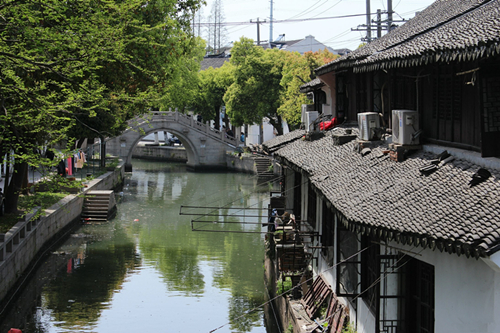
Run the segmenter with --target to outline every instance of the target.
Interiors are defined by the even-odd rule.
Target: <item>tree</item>
[[[199,62],[203,54],[203,44],[199,38],[195,38],[189,33],[190,27],[189,6],[199,6],[197,1],[152,0],[133,10],[131,17],[132,24],[127,26],[124,32],[124,49],[112,59],[103,62],[101,67],[97,74],[101,83],[105,86],[105,102],[100,112],[100,116],[108,112],[112,116],[107,118],[112,122],[100,122],[98,127],[94,127],[88,131],[80,132],[86,135],[90,135],[92,131],[102,138],[119,134],[127,127],[127,120],[138,114],[143,114],[148,108],[157,109],[174,105],[181,108],[189,103],[189,95],[182,90],[195,82],[195,74],[199,69]],[[80,129],[87,124],[78,120],[76,130]],[[93,114],[85,114],[81,117],[93,117]]]
[[[303,56],[296,52],[291,52],[287,53],[283,70],[283,76],[281,82],[283,89],[280,106],[278,112],[287,122],[290,127],[299,127],[301,120],[301,105],[311,103],[304,94],[299,91],[301,85],[315,78],[314,69],[332,61],[340,56],[334,55],[326,49],[314,52],[305,52]]]
[[[160,98],[159,103],[161,110],[166,110],[170,108],[178,108],[179,112],[184,112],[194,104],[198,92],[200,64],[205,53],[205,42],[200,38],[196,38],[189,52],[183,56],[173,60],[169,65],[171,68],[169,75],[169,80],[171,83],[165,86],[165,89]]]
[[[225,21],[225,17],[221,0],[214,0],[208,20],[210,23],[207,32],[208,49],[212,51],[213,54],[217,54],[221,52],[222,45],[226,43],[227,32],[225,27],[222,23]]]
[[[227,112],[233,125],[240,126],[244,124],[253,124],[260,123],[263,118],[268,118],[271,125],[275,128],[279,135],[283,134],[282,121],[281,117],[277,112],[280,105],[280,96],[283,89],[280,83],[282,78],[282,71],[285,59],[285,52],[277,49],[269,49],[264,51],[261,47],[254,45],[253,40],[242,37],[239,42],[236,42],[232,50],[231,63],[235,66],[234,73],[235,81],[228,89],[224,97]]]
[[[234,81],[234,67],[231,63],[227,62],[221,67],[215,69],[211,67],[199,73],[199,78],[198,93],[193,106],[196,111],[202,115],[203,119],[211,119],[215,120],[215,127],[219,130],[219,122],[220,110],[224,103],[223,98],[228,88]]]
[[[103,127],[109,132],[122,129],[126,120],[155,103],[169,82],[169,60],[176,59],[188,53],[194,43],[189,32],[189,14],[200,5],[200,0],[154,0],[146,2],[138,0],[119,1],[71,0],[67,1],[47,0],[34,2],[27,0],[11,0],[0,4],[0,115],[0,155],[11,154],[14,158],[14,171],[11,178],[6,177],[6,212],[16,211],[18,197],[25,180],[28,165],[36,166],[52,163],[39,155],[41,149],[72,138],[68,133],[71,128],[77,138],[77,123],[104,136]],[[92,127],[89,120],[98,114],[111,123],[98,122]]]

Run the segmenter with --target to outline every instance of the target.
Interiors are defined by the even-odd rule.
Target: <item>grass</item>
[[[19,220],[23,216],[28,213],[29,213],[30,209],[36,206],[40,206],[45,209],[51,206],[59,201],[67,195],[67,193],[57,193],[43,192],[39,192],[28,196],[24,195],[20,195],[18,205],[18,212],[16,213],[5,214],[5,215],[0,217],[0,233],[5,233],[9,231]]]

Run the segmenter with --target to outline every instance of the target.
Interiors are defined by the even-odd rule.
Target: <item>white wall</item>
[[[326,104],[323,104],[323,113],[327,115],[335,115],[335,113],[332,104],[331,90],[327,87],[323,87],[322,90],[325,92],[326,96]]]
[[[292,45],[286,46],[285,50],[292,52],[295,51],[300,52],[298,53],[303,54],[306,52],[310,51],[314,52],[326,49],[330,52],[334,54],[337,54],[333,49],[321,43],[315,39],[313,35],[308,35],[302,40]]]
[[[398,251],[402,251],[421,261],[434,266],[435,319],[434,332],[496,333],[500,332],[500,266],[500,253],[494,255],[488,260],[478,260],[427,248],[408,246],[393,242],[388,242],[392,249],[380,245],[380,253],[394,253]],[[353,309],[345,298],[340,297],[341,302],[350,307],[350,319],[356,323],[357,333],[371,333],[375,332],[376,319],[364,302],[360,297],[357,302],[357,312]],[[316,253],[318,258],[317,264],[313,269],[314,274],[321,274],[336,292],[336,269],[330,266],[321,253]],[[303,220],[307,216],[308,194],[308,181],[303,181],[301,188],[301,199]],[[317,231],[321,232],[322,224],[322,202],[318,197],[316,210],[318,214]],[[397,288],[395,276],[390,276],[394,281],[389,281],[388,285],[394,294]],[[293,188],[293,184],[287,182],[287,189]],[[337,257],[335,244],[334,267]],[[397,308],[393,306],[392,311],[396,312]],[[336,227],[339,221],[335,221]]]
[[[260,143],[259,141],[260,129],[260,125],[257,124],[253,125],[249,125],[248,128],[247,139],[246,144],[249,145],[251,144],[256,145]],[[268,141],[276,137],[274,130],[274,128],[269,122],[264,119],[263,122],[263,138],[262,142]],[[289,132],[288,124],[284,121],[282,122],[283,130],[283,135]]]
[[[417,259],[433,265],[435,270],[435,332],[445,332],[492,333],[500,332],[500,273],[495,271],[483,261],[447,253],[442,253],[438,250],[432,251],[428,249],[422,251],[421,248],[413,248],[405,245],[405,248],[414,252],[420,252],[421,256],[416,256]],[[390,244],[399,247],[404,247],[399,244]]]

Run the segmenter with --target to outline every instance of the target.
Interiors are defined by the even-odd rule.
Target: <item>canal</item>
[[[21,328],[23,333],[92,332],[98,333],[117,332],[275,332],[264,323],[272,322],[272,313],[265,316],[263,305],[267,299],[264,277],[265,236],[262,232],[271,186],[268,182],[260,183],[255,176],[238,173],[197,173],[187,172],[184,165],[133,160],[133,173],[126,176],[122,192],[117,194],[118,208],[116,217],[108,223],[80,225],[62,238],[59,245],[49,250],[42,263],[30,277],[26,285],[6,311],[0,324],[0,333],[7,333],[11,327]],[[185,206],[183,212],[191,215],[180,214],[180,206]],[[234,209],[242,207],[253,208],[244,210]]]

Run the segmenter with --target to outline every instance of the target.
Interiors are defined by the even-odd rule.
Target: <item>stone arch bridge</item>
[[[193,170],[221,168],[226,168],[226,151],[234,151],[238,145],[239,132],[234,138],[227,138],[225,133],[210,127],[207,123],[198,122],[194,117],[174,111],[162,112],[164,111],[154,111],[144,115],[141,117],[137,117],[129,121],[129,127],[119,136],[106,140],[106,151],[114,156],[118,156],[125,161],[125,167],[126,171],[132,171],[132,166],[131,162],[133,149],[143,137],[152,133],[166,131],[171,133],[177,137],[182,143],[186,150],[187,158],[187,167]]]

